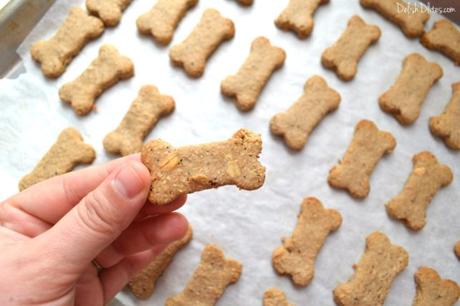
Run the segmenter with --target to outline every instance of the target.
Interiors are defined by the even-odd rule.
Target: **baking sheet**
[[[451,96],[450,84],[459,80],[459,68],[440,54],[428,51],[416,40],[409,40],[394,26],[375,13],[362,9],[357,1],[335,0],[319,9],[315,16],[315,28],[309,40],[299,40],[292,34],[279,31],[272,22],[288,2],[256,0],[252,7],[244,9],[231,0],[202,0],[181,22],[171,45],[182,41],[198,21],[206,8],[213,7],[235,22],[236,38],[221,46],[208,63],[204,77],[192,81],[179,69],[174,68],[169,64],[168,47],[160,47],[147,38],[138,35],[135,23],[136,17],[150,9],[154,1],[134,1],[125,13],[121,24],[87,46],[57,81],[46,80],[28,53],[32,41],[49,37],[61,23],[70,7],[84,2],[80,1],[58,1],[18,50],[27,71],[15,80],[0,80],[0,199],[16,193],[18,180],[33,167],[54,141],[64,127],[73,126],[79,129],[87,142],[94,146],[98,153],[96,163],[102,163],[113,158],[105,153],[102,146],[102,138],[117,126],[142,84],[155,84],[162,93],[173,95],[178,107],[173,115],[160,121],[147,139],[160,137],[176,146],[226,139],[242,126],[262,133],[264,144],[261,160],[267,168],[265,186],[255,192],[239,191],[232,186],[190,195],[187,205],[181,209],[194,227],[194,241],[177,256],[157,285],[156,292],[148,302],[138,302],[126,292],[117,296],[126,305],[162,305],[166,298],[182,289],[198,264],[203,246],[210,242],[221,246],[227,255],[240,260],[244,266],[242,277],[237,284],[229,287],[218,305],[261,305],[263,292],[270,287],[277,287],[285,291],[290,301],[297,305],[333,305],[332,291],[338,283],[346,281],[353,273],[352,266],[363,253],[365,237],[374,230],[384,231],[394,243],[404,246],[410,254],[409,266],[396,279],[386,300],[386,305],[410,305],[415,293],[413,274],[421,264],[433,267],[444,277],[460,281],[460,266],[452,251],[454,243],[460,239],[460,154],[449,150],[429,133],[428,118],[441,112]],[[344,218],[341,228],[329,237],[316,262],[316,276],[307,288],[295,288],[288,277],[279,277],[271,267],[271,253],[294,228],[301,201],[306,196],[317,196],[326,207],[338,209]],[[329,169],[341,158],[350,142],[355,124],[362,118],[372,119],[381,129],[391,131],[399,143],[394,153],[380,161],[372,176],[370,195],[363,201],[353,200],[347,193],[331,189],[326,182]],[[428,210],[428,223],[420,233],[409,232],[401,223],[389,220],[383,204],[400,191],[412,168],[411,157],[422,150],[429,150],[454,170],[454,182],[437,195]],[[339,110],[325,118],[311,136],[304,150],[297,153],[288,150],[280,140],[270,135],[267,123],[273,115],[285,109],[302,94],[304,81],[315,74],[323,76],[343,96]],[[59,101],[58,88],[78,76],[96,56],[99,46],[105,43],[114,44],[122,54],[129,56],[135,62],[136,76],[105,92],[97,101],[97,110],[83,118],[77,117],[70,108]],[[428,59],[440,63],[445,75],[430,92],[417,122],[409,127],[403,127],[379,109],[377,99],[393,82],[400,70],[403,58],[410,52],[419,52]],[[220,93],[220,81],[228,75],[235,73],[248,54],[251,41],[260,34],[268,37],[272,43],[285,49],[288,55],[284,67],[273,76],[252,112],[239,113],[230,99],[223,98]],[[360,62],[356,79],[346,84],[320,65],[320,53],[336,40],[353,14],[361,15],[367,22],[378,25],[382,31],[380,41],[367,52]],[[433,16],[428,23],[429,28],[438,17]]]

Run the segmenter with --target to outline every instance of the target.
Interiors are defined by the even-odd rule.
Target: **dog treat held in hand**
[[[276,26],[280,29],[286,31],[294,31],[299,38],[305,38],[309,36],[312,31],[314,24],[313,20],[313,16],[318,7],[325,4],[329,2],[329,0],[290,0],[288,5],[279,16],[275,21]]]
[[[349,21],[346,29],[335,44],[325,50],[322,54],[321,61],[324,67],[335,71],[338,77],[344,81],[348,81],[353,79],[357,72],[357,66],[360,59],[371,45],[379,40],[381,33],[380,29],[376,26],[366,24],[360,17],[355,15]]]
[[[328,178],[328,183],[333,187],[347,190],[354,198],[365,198],[368,194],[370,190],[369,182],[370,176],[378,162],[384,155],[392,152],[396,146],[396,141],[392,134],[388,132],[380,131],[372,121],[366,120],[362,120],[357,124],[352,141],[341,162],[330,170]]]
[[[94,150],[91,146],[84,143],[81,135],[76,129],[68,128],[61,132],[57,140],[42,159],[40,160],[31,173],[23,177],[19,183],[19,190],[21,191],[33,185],[52,177],[64,174],[69,172],[79,164],[89,164],[93,162],[96,154]]]
[[[138,274],[130,281],[128,285],[134,296],[143,300],[148,299],[153,293],[155,289],[155,285],[157,281],[169,265],[176,253],[191,241],[193,234],[191,226],[189,226],[187,232],[183,238],[170,244],[158,255],[154,259],[143,271]]]
[[[431,88],[443,75],[443,70],[438,64],[429,62],[422,56],[416,53],[412,53],[405,58],[403,62],[403,67],[397,79],[390,89],[383,94],[379,99],[380,108],[384,111],[394,116],[400,124],[407,125],[414,123],[420,115],[421,107]]]
[[[431,31],[424,33],[421,38],[421,42],[426,48],[439,51],[448,57],[453,60],[456,65],[460,65],[460,32],[453,23],[446,19],[443,19],[436,22],[433,27]]]
[[[422,3],[418,8],[418,4],[406,2],[402,0],[359,0],[362,6],[376,11],[388,20],[399,26],[405,35],[410,38],[415,38],[421,36],[424,32],[424,27],[431,15],[426,10],[422,10],[421,7]]]
[[[221,90],[224,96],[236,97],[236,106],[242,111],[248,111],[253,109],[262,90],[273,73],[283,65],[286,57],[285,50],[271,45],[269,40],[264,37],[258,37],[253,42],[251,46],[251,53],[236,75],[227,77],[221,84]]]
[[[263,301],[263,306],[293,306],[293,305],[289,303],[284,292],[276,288],[271,288],[267,290],[266,290],[264,294]]]
[[[283,245],[274,250],[272,257],[273,266],[278,273],[291,275],[293,283],[299,286],[306,286],[310,283],[314,276],[314,270],[315,260],[328,235],[336,230],[341,226],[342,218],[338,211],[333,209],[325,209],[318,199],[311,197],[303,200],[298,218],[296,227],[291,237],[283,239]]]
[[[375,232],[366,237],[366,249],[358,264],[354,265],[355,273],[346,283],[341,284],[334,289],[333,293],[335,303],[339,306],[382,306],[394,279],[400,272],[406,268],[408,264],[409,256],[405,249],[399,246],[392,244],[386,235],[380,232]]]
[[[327,114],[337,109],[341,99],[340,94],[328,86],[327,82],[321,76],[313,76],[305,83],[304,90],[304,94],[286,111],[278,114],[273,117],[270,122],[270,129],[272,133],[283,137],[288,147],[294,150],[301,150],[305,145],[311,132]]]
[[[161,117],[165,116],[173,112],[175,105],[173,98],[169,96],[161,95],[157,88],[151,85],[147,85],[142,87],[137,98],[132,104],[129,110],[116,130],[108,134],[104,140],[104,148],[109,152],[115,154],[120,154],[124,156],[138,152],[142,149],[144,139]]]
[[[180,21],[184,17],[188,10],[195,6],[198,2],[198,0],[158,0],[154,7],[148,12],[140,16],[137,20],[137,28],[140,33],[146,35],[151,35],[156,42],[163,45],[169,44]]]
[[[453,179],[453,173],[447,165],[440,164],[434,155],[429,152],[425,151],[415,155],[412,160],[413,162],[413,169],[411,174],[406,182],[402,191],[395,197],[386,204],[386,208],[389,215],[395,219],[402,220],[406,226],[413,230],[420,230],[426,225],[426,211],[433,198],[440,189],[450,184]]]
[[[222,250],[216,246],[212,245],[207,245],[203,251],[200,264],[189,281],[185,289],[180,293],[167,299],[165,306],[188,306],[193,305],[208,306],[212,306],[216,304],[218,300],[223,294],[227,286],[238,281],[242,271],[242,267],[241,263],[233,259],[226,259]]]
[[[204,12],[200,21],[187,38],[182,43],[172,47],[170,51],[170,58],[173,64],[183,68],[190,77],[197,78],[201,76],[204,72],[207,60],[219,46],[223,42],[232,38],[235,33],[234,23],[229,19],[224,18],[216,9],[208,9]]]
[[[454,252],[459,260],[460,260],[460,241],[459,241],[455,244],[454,248]]]
[[[262,187],[265,177],[265,168],[257,161],[262,149],[262,141],[260,135],[245,129],[240,129],[230,139],[226,141],[176,148],[161,140],[154,140],[145,145],[142,150],[142,161],[150,171],[152,178],[152,183],[149,196],[149,201],[154,204],[161,205],[169,203],[181,195],[198,191],[226,185],[235,185],[241,189],[252,190]]]
[[[129,58],[120,55],[115,47],[108,45],[103,45],[99,51],[99,55],[81,75],[75,80],[62,86],[59,92],[60,99],[69,104],[78,115],[82,116],[87,114],[93,110],[96,98],[101,95],[104,91],[118,82],[118,81],[132,77],[134,74],[134,68],[133,64]]]
[[[452,306],[457,302],[460,296],[460,287],[454,281],[446,279],[446,280],[441,279],[438,273],[433,269],[426,267],[420,267],[414,275],[416,286],[416,294],[412,306]]]
[[[122,16],[123,12],[126,8],[133,0],[86,0],[86,6],[88,11],[92,14],[100,18],[104,22],[105,26],[111,27],[116,26],[119,22]]]
[[[460,150],[460,82],[452,84],[452,97],[450,101],[446,107],[443,113],[437,116],[431,117],[429,123],[430,129],[433,134],[443,139],[446,145],[452,149],[456,150]]]
[[[63,74],[67,66],[88,42],[100,36],[104,31],[104,25],[97,17],[90,16],[82,9],[76,7],[69,10],[69,15],[53,37],[45,41],[40,41],[34,44],[31,49],[31,55],[34,60],[41,64],[41,70],[46,77],[52,78],[56,78]]]

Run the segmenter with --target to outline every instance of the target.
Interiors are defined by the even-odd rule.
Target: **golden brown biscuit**
[[[394,279],[400,272],[406,268],[408,264],[409,256],[405,249],[399,246],[392,244],[385,234],[379,232],[375,232],[366,237],[366,249],[358,264],[354,266],[355,272],[353,276],[345,283],[338,285],[333,292],[335,303],[339,306],[382,306]]]
[[[233,259],[226,259],[222,250],[214,245],[207,245],[203,251],[200,264],[189,281],[185,289],[180,293],[167,299],[165,306],[212,306],[216,304],[218,300],[223,294],[227,286],[238,281],[242,271],[242,267],[241,263]]]
[[[34,60],[41,64],[41,70],[46,77],[52,78],[56,78],[62,75],[68,65],[88,42],[100,36],[104,31],[104,25],[97,17],[90,16],[84,11],[77,7],[70,9],[69,14],[62,25],[54,35],[53,37],[45,41],[40,41],[34,44],[31,49],[31,55]]]
[[[160,118],[169,114],[175,109],[175,103],[173,98],[165,95],[161,95],[157,88],[151,85],[146,85],[141,88],[139,95],[133,103],[117,129],[107,135],[104,140],[104,148],[109,152],[115,154],[120,154],[124,156],[138,152],[142,149],[144,139],[151,130],[160,119]]]
[[[181,195],[198,191],[231,184],[246,190],[253,190],[262,186],[265,178],[265,168],[257,161],[262,149],[262,143],[260,135],[245,129],[240,129],[229,140],[206,144],[182,147],[176,149],[162,140],[154,140],[144,146],[142,150],[142,161],[150,171],[152,178],[152,183],[149,196],[149,201],[154,204],[161,205],[169,203]]]
[[[21,191],[33,185],[52,177],[64,174],[69,172],[79,164],[89,164],[93,162],[96,154],[93,148],[83,142],[83,138],[77,130],[73,128],[67,128],[61,132],[57,140],[41,160],[40,160],[31,173],[23,177],[19,183],[19,190]]]
[[[196,78],[200,77],[204,72],[207,60],[211,56],[221,43],[234,37],[235,31],[233,22],[229,19],[224,18],[216,9],[208,9],[204,12],[200,21],[187,38],[180,44],[173,46],[170,51],[170,58],[173,64],[183,68],[186,73],[191,77]]]
[[[413,169],[402,191],[385,205],[388,213],[392,218],[400,220],[404,222],[406,226],[413,230],[420,230],[426,225],[426,210],[433,198],[440,189],[450,184],[453,180],[453,176],[452,172],[448,166],[440,164],[435,156],[428,151],[424,151],[415,155],[412,160],[413,162]]]
[[[62,86],[59,91],[59,95],[61,100],[69,104],[78,115],[82,116],[87,114],[93,110],[95,101],[104,91],[121,80],[129,78],[134,75],[134,68],[133,64],[129,58],[120,55],[115,47],[108,45],[103,45],[99,51],[99,55],[81,75],[73,81]]]
[[[169,265],[176,253],[191,241],[193,234],[191,226],[189,226],[187,232],[183,238],[170,244],[158,255],[154,259],[143,271],[138,274],[129,282],[128,287],[137,298],[144,300],[149,298],[153,293],[155,289],[155,285],[157,281]]]
[[[316,258],[326,239],[330,233],[335,231],[340,227],[342,220],[340,213],[334,209],[325,209],[318,199],[312,197],[303,199],[300,212],[298,216],[297,224],[291,237],[283,239],[283,245],[274,250],[272,257],[273,266],[278,273],[290,275],[294,283],[299,286],[306,286],[310,283],[314,276],[314,267]]]
[[[116,26],[119,22],[122,16],[123,12],[126,8],[133,0],[86,0],[86,6],[88,11],[92,14],[100,18],[104,22],[105,26],[110,27]]]
[[[365,198],[368,194],[370,190],[369,181],[371,175],[375,167],[383,155],[391,153],[396,146],[396,141],[392,134],[388,132],[380,131],[372,121],[366,120],[362,120],[357,124],[352,142],[349,147],[342,160],[330,170],[328,178],[328,183],[333,187],[347,190],[354,198]]]
[[[416,286],[416,293],[412,306],[452,306],[457,302],[460,296],[460,287],[453,280],[443,280],[435,270],[427,267],[420,267],[414,275]]]
[[[267,290],[266,290],[264,294],[263,302],[263,306],[295,306],[289,303],[284,292],[276,288],[271,288]]]
[[[422,56],[417,53],[413,53],[404,58],[402,70],[397,79],[390,89],[380,96],[379,101],[380,108],[384,111],[394,116],[400,124],[407,125],[414,123],[420,115],[421,107],[433,85],[443,76],[443,70],[438,64],[429,62]]]
[[[452,97],[450,101],[447,105],[443,113],[437,116],[431,117],[429,123],[430,129],[433,134],[443,139],[446,145],[452,149],[456,150],[460,150],[460,82],[452,84]]]
[[[327,4],[330,0],[290,0],[288,5],[279,16],[275,21],[276,26],[280,29],[286,31],[294,31],[299,38],[305,38],[309,36],[313,29],[314,24],[313,20],[313,16],[318,7],[321,5]]]
[[[460,241],[459,241],[455,244],[454,248],[454,252],[459,260],[460,260]]]
[[[270,129],[272,133],[283,137],[285,142],[290,149],[297,150],[302,149],[305,145],[311,132],[327,114],[337,109],[341,99],[340,94],[328,86],[327,82],[321,76],[313,76],[304,84],[304,94],[286,111],[273,116],[270,122]]]
[[[195,6],[198,2],[198,0],[158,0],[153,8],[148,12],[140,16],[137,20],[137,27],[140,33],[146,35],[151,35],[155,41],[163,45],[169,44],[173,37],[174,32],[182,18],[184,17],[188,10]]]
[[[380,29],[376,26],[366,24],[359,16],[355,15],[349,21],[345,30],[335,44],[325,50],[322,55],[321,60],[324,67],[335,71],[338,77],[344,81],[348,81],[353,79],[357,72],[357,66],[360,59],[371,45],[379,40],[381,33]]]
[[[433,27],[430,31],[425,33],[421,38],[421,42],[426,48],[439,51],[448,57],[453,60],[456,65],[460,65],[460,32],[453,23],[446,19],[443,19],[436,22]]]
[[[264,37],[258,37],[253,42],[251,46],[251,53],[241,67],[236,75],[227,77],[221,84],[221,91],[223,95],[231,97],[236,97],[236,106],[242,111],[248,111],[253,109],[262,90],[273,73],[283,65],[286,57],[285,50],[271,45],[269,40]]]

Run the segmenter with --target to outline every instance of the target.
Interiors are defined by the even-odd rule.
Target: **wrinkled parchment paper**
[[[125,13],[120,25],[87,46],[57,81],[45,80],[36,64],[32,62],[28,51],[32,42],[49,37],[61,23],[70,6],[84,4],[80,1],[57,1],[19,50],[27,72],[15,80],[0,80],[0,197],[4,198],[15,193],[19,179],[30,170],[48,149],[63,128],[72,125],[81,131],[86,141],[94,146],[98,153],[96,164],[114,158],[105,154],[102,145],[103,137],[117,126],[142,85],[155,84],[162,93],[173,95],[177,104],[176,113],[160,121],[148,139],[160,137],[176,146],[226,139],[242,126],[262,133],[264,147],[261,159],[267,168],[265,186],[255,192],[239,191],[233,186],[192,194],[182,211],[194,227],[194,240],[187,248],[178,254],[168,270],[159,281],[154,296],[147,302],[138,302],[125,291],[117,297],[126,305],[162,305],[167,297],[181,290],[198,264],[203,246],[209,243],[219,244],[227,255],[240,260],[244,266],[242,277],[237,284],[229,287],[218,305],[261,305],[262,295],[267,288],[275,286],[285,291],[290,301],[298,305],[333,305],[332,291],[338,283],[346,281],[353,274],[352,265],[358,261],[364,249],[364,238],[373,231],[380,230],[386,233],[394,243],[404,246],[410,254],[409,267],[395,280],[385,305],[410,305],[415,292],[413,274],[420,265],[434,267],[443,277],[460,281],[460,265],[452,250],[454,243],[460,239],[460,153],[448,150],[442,142],[431,135],[428,128],[428,118],[441,112],[451,96],[451,83],[460,81],[460,69],[440,54],[428,51],[416,40],[409,40],[394,26],[375,13],[362,9],[357,1],[335,0],[319,9],[315,16],[315,28],[310,38],[300,41],[292,34],[279,31],[273,22],[288,1],[256,0],[252,7],[244,9],[231,0],[202,0],[181,22],[169,47],[159,47],[148,38],[138,36],[135,24],[136,17],[149,10],[155,1],[135,0]],[[344,220],[340,230],[329,237],[317,260],[315,278],[307,288],[295,288],[289,278],[277,276],[271,265],[271,253],[294,228],[301,201],[305,196],[317,196],[326,207],[339,209]],[[326,182],[329,169],[342,157],[351,139],[355,124],[362,118],[372,119],[381,129],[391,131],[399,143],[394,153],[380,161],[372,176],[370,194],[364,201],[355,201],[347,193],[331,189]],[[437,195],[428,210],[428,225],[418,233],[409,232],[401,223],[390,220],[383,205],[400,191],[412,168],[411,157],[422,150],[429,150],[454,170],[454,182]],[[269,135],[268,120],[278,112],[286,109],[302,94],[304,81],[315,74],[321,75],[343,96],[339,110],[324,119],[311,136],[304,150],[297,153],[289,151],[280,140]],[[104,43],[111,43],[135,62],[136,76],[105,92],[97,101],[97,110],[83,118],[78,118],[71,109],[59,101],[58,88],[78,76],[96,56],[99,48]],[[409,127],[403,127],[379,109],[377,99],[394,81],[400,70],[403,58],[410,52],[418,52],[441,65],[445,75],[430,92],[417,122]],[[235,73],[248,54],[251,41],[261,34],[287,51],[287,59],[283,68],[272,77],[252,113],[239,113],[230,99],[223,98],[220,93],[220,83],[227,75]],[[215,7],[236,23],[236,37],[220,47],[208,63],[204,77],[191,81],[182,71],[171,66],[168,57],[168,48],[186,38],[207,7]],[[361,15],[367,22],[378,25],[382,31],[380,41],[367,52],[359,65],[359,72],[353,82],[345,83],[319,65],[321,52],[336,40],[353,14]],[[427,27],[431,25],[439,18],[433,15]]]

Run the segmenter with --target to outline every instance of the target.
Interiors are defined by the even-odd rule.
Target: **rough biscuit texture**
[[[266,290],[264,294],[263,301],[263,306],[295,306],[291,304],[288,301],[284,292],[276,288],[271,288],[267,290]]]
[[[233,259],[226,259],[222,250],[216,246],[212,245],[207,245],[203,251],[200,264],[189,281],[185,289],[180,293],[167,299],[165,306],[212,306],[216,304],[218,300],[223,294],[227,286],[238,281],[242,271],[242,267],[241,263]]]
[[[250,54],[236,75],[227,77],[221,84],[221,90],[224,95],[231,97],[236,97],[236,104],[239,109],[243,111],[248,111],[253,109],[262,90],[275,70],[280,68],[283,64],[287,55],[284,50],[280,48],[272,46],[269,40],[264,37],[258,37],[253,41]]]
[[[448,57],[453,60],[456,65],[460,65],[460,32],[453,23],[446,19],[443,19],[436,22],[433,27],[430,31],[425,33],[421,38],[421,43],[429,49],[439,51]]]
[[[219,46],[223,42],[232,38],[235,33],[234,25],[232,21],[223,17],[216,9],[207,9],[204,13],[200,21],[189,36],[182,43],[172,47],[170,51],[170,58],[173,64],[183,68],[190,77],[197,78],[201,76],[204,72],[207,60]]]
[[[138,152],[142,149],[144,139],[151,130],[160,119],[160,118],[169,114],[175,109],[175,103],[172,97],[161,94],[155,86],[147,85],[142,87],[137,98],[133,103],[117,129],[107,135],[104,140],[104,148],[109,152],[115,154],[120,154],[124,156]]]
[[[338,77],[344,81],[348,81],[353,79],[357,72],[357,66],[360,59],[371,45],[379,40],[381,33],[380,29],[376,26],[366,24],[360,17],[355,15],[349,21],[346,29],[335,44],[325,50],[322,55],[321,60],[323,67],[334,70]]]
[[[443,113],[437,116],[431,117],[429,123],[430,129],[433,134],[443,139],[446,145],[452,149],[456,150],[460,150],[460,82],[452,84],[452,97],[450,101],[446,107]]]
[[[416,293],[412,306],[452,306],[457,302],[460,296],[460,287],[453,280],[443,280],[435,270],[427,267],[420,267],[414,275],[416,286]]]
[[[376,11],[388,20],[399,26],[405,35],[410,38],[415,38],[421,36],[424,32],[424,27],[431,15],[426,10],[422,10],[421,7],[416,4],[406,2],[402,0],[359,0],[362,6]]]
[[[99,37],[104,31],[104,25],[97,17],[90,16],[82,9],[76,7],[69,10],[69,14],[62,25],[54,35],[53,37],[45,41],[40,41],[34,44],[31,49],[31,55],[34,60],[41,64],[41,70],[46,77],[52,78],[56,78],[62,75],[71,61],[89,41]]]
[[[149,298],[154,293],[156,282],[167,268],[173,259],[176,253],[191,241],[193,234],[191,226],[189,226],[187,232],[183,238],[170,244],[158,255],[154,259],[145,269],[134,277],[129,283],[129,288],[136,297],[144,300]]]
[[[245,129],[240,129],[227,141],[183,147],[176,149],[162,140],[154,140],[144,146],[142,150],[142,160],[149,170],[152,176],[152,183],[149,196],[150,203],[161,205],[167,204],[181,195],[198,191],[231,184],[246,190],[253,190],[262,186],[265,178],[265,168],[259,163],[258,158],[262,148],[262,143],[260,135]]]
[[[400,272],[406,268],[408,264],[409,256],[405,249],[399,246],[392,244],[386,235],[380,232],[375,232],[366,237],[366,249],[358,264],[354,265],[355,273],[346,283],[341,284],[334,289],[333,293],[335,303],[339,306],[382,306],[394,279]]]
[[[306,286],[310,283],[314,276],[314,268],[315,260],[328,235],[340,227],[342,220],[341,215],[335,209],[325,209],[318,199],[312,197],[303,199],[300,212],[298,216],[297,224],[292,236],[283,240],[283,245],[274,250],[272,257],[273,265],[276,271],[281,274],[287,274],[291,276],[294,283],[299,286]]]
[[[435,156],[429,152],[425,151],[415,155],[412,160],[413,162],[413,169],[411,174],[406,182],[402,191],[385,205],[388,213],[391,217],[403,221],[411,230],[419,230],[423,228],[426,223],[426,211],[433,198],[440,189],[450,184],[453,179],[453,173],[447,165],[440,164]]]
[[[309,36],[313,29],[314,24],[313,20],[313,16],[318,7],[329,2],[329,0],[290,0],[288,6],[286,7],[275,21],[276,26],[280,29],[286,31],[294,31],[299,38],[305,38]]]
[[[118,82],[118,81],[132,77],[134,74],[134,68],[133,64],[129,58],[120,55],[115,47],[108,45],[103,45],[99,51],[99,55],[81,75],[73,81],[62,86],[59,91],[59,95],[61,100],[69,104],[78,115],[82,116],[87,114],[93,110],[96,98],[101,95],[104,91]]]
[[[333,187],[347,190],[354,198],[365,198],[368,194],[370,190],[370,186],[369,182],[370,176],[378,162],[384,155],[392,152],[396,146],[396,141],[392,134],[388,132],[380,131],[372,121],[366,120],[362,120],[356,126],[353,139],[345,155],[338,165],[334,166],[330,171],[328,178],[328,183]]]
[[[176,28],[189,9],[195,6],[198,2],[198,0],[158,0],[153,8],[148,12],[140,16],[137,20],[137,27],[140,33],[147,35],[151,35],[156,42],[163,45],[169,44],[173,37]]]
[[[89,145],[85,144],[79,132],[75,129],[71,128],[67,128],[61,132],[57,140],[42,159],[40,160],[31,173],[23,177],[19,183],[19,190],[21,191],[35,184],[55,176],[64,174],[69,172],[79,164],[89,164],[93,162],[96,154],[93,148]]]
[[[460,260],[460,241],[459,241],[455,244],[454,248],[454,252],[459,260]]]
[[[443,70],[438,64],[428,62],[422,55],[413,53],[404,58],[402,70],[397,79],[390,89],[383,94],[379,99],[379,104],[381,109],[386,112],[393,115],[402,125],[409,125],[415,122],[420,115],[421,107],[431,88],[443,75]]]
[[[99,17],[103,21],[106,26],[111,27],[116,26],[120,21],[123,12],[126,8],[133,0],[86,0],[86,6],[88,11],[92,14]]]
[[[285,142],[290,149],[297,150],[302,149],[305,145],[311,132],[327,114],[337,109],[341,99],[340,94],[328,86],[327,82],[321,76],[313,76],[305,83],[303,95],[286,111],[278,114],[273,117],[270,122],[270,129],[272,133],[283,137]]]

